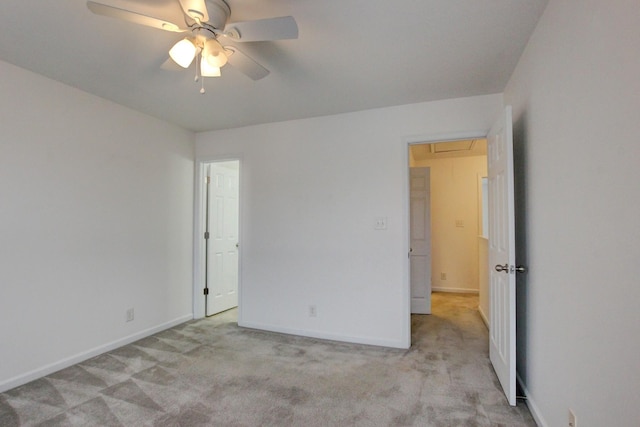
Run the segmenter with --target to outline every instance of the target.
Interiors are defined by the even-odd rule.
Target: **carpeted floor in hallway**
[[[512,408],[507,403],[488,359],[488,333],[477,311],[477,295],[433,293],[433,315],[413,315],[412,320],[412,348],[404,350],[341,343],[242,329],[235,322],[235,309],[211,318],[189,322],[88,360],[0,395],[0,426],[393,426],[536,426],[524,403]]]

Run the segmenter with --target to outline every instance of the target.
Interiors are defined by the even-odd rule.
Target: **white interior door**
[[[213,162],[208,168],[209,174],[208,218],[207,267],[207,281],[208,291],[206,303],[206,315],[209,316],[238,306],[238,243],[239,173],[239,161]]]
[[[504,112],[494,125],[488,136],[488,175],[489,197],[489,266],[490,284],[489,288],[490,302],[490,359],[510,405],[515,405],[516,368],[515,363],[516,350],[515,323],[515,230],[514,207],[513,154],[512,127],[512,114],[511,107],[507,106]]]
[[[411,295],[411,314],[431,314],[431,238],[430,215],[430,168],[419,167],[410,169],[410,273]]]

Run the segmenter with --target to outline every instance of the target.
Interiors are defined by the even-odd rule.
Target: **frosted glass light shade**
[[[217,40],[213,39],[209,39],[205,42],[203,52],[203,56],[209,64],[210,66],[220,68],[227,63],[227,56],[223,47]]]
[[[195,57],[197,52],[197,49],[193,42],[186,38],[179,41],[170,49],[169,54],[172,59],[179,65],[184,68],[188,68]]]
[[[204,56],[202,56],[200,66],[201,64],[201,75],[204,77],[217,77],[221,76],[221,72],[219,67],[217,67],[211,66]]]

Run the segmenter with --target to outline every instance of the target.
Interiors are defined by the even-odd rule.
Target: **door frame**
[[[405,226],[404,241],[404,245],[407,255],[405,259],[404,290],[405,302],[404,307],[406,323],[404,334],[404,340],[407,344],[407,349],[411,344],[411,306],[410,271],[410,263],[409,252],[411,243],[410,236],[410,163],[409,151],[412,145],[430,144],[441,142],[449,142],[468,139],[475,139],[486,138],[490,130],[489,128],[482,130],[433,134],[422,134],[407,136],[402,139],[404,152],[403,156],[404,166],[404,183],[403,187],[404,207],[404,222]]]
[[[205,165],[216,162],[239,161],[239,175],[238,236],[239,247],[238,254],[238,320],[240,321],[242,313],[242,302],[243,298],[242,287],[242,234],[243,190],[243,161],[240,155],[228,155],[226,156],[210,156],[196,157],[195,164],[194,218],[193,247],[193,268],[192,301],[193,319],[205,318],[205,299],[204,295],[205,267],[206,263],[205,256],[205,242],[204,238],[206,215],[206,186],[204,182],[205,176]]]

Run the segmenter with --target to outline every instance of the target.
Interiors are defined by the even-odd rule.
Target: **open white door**
[[[511,106],[507,106],[503,114],[492,127],[488,135],[488,154],[489,216],[489,265],[490,285],[489,289],[490,307],[490,359],[510,405],[515,405],[516,372],[515,301],[515,237],[512,116]]]
[[[239,161],[214,162],[208,166],[207,221],[206,248],[206,282],[207,290],[205,308],[207,317],[238,306],[238,242],[239,172]]]
[[[431,235],[430,212],[430,169],[426,167],[412,167],[410,171],[410,272],[411,298],[411,314],[431,314]]]

